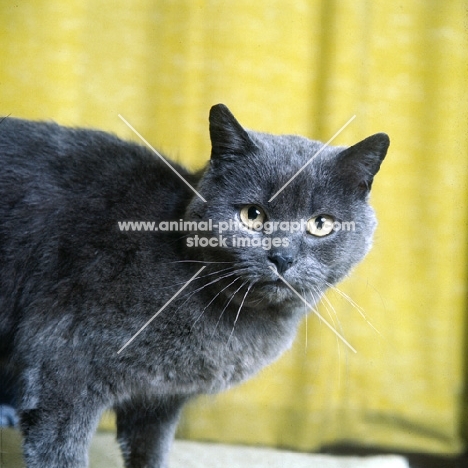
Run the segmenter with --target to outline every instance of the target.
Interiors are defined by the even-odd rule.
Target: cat
[[[167,467],[167,457],[183,403],[199,394],[220,392],[250,377],[280,356],[291,344],[308,305],[313,306],[328,287],[343,279],[370,249],[377,220],[368,202],[370,188],[389,147],[389,136],[380,132],[348,148],[327,146],[300,136],[276,136],[244,129],[225,105],[217,104],[210,110],[211,159],[203,170],[191,172],[172,162],[167,163],[147,148],[96,130],[68,128],[54,124],[5,117],[0,126],[0,361],[14,379],[27,468],[80,468],[88,466],[88,445],[105,408],[114,408],[117,419],[117,436],[127,468]],[[352,222],[354,229],[339,229],[340,222]],[[150,229],[141,229],[140,221],[157,223]],[[170,223],[183,229],[168,229]]]

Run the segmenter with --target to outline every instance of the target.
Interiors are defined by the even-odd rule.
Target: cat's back
[[[80,192],[84,195],[92,196],[120,186],[120,192],[135,192],[134,188],[139,185],[145,188],[150,184],[154,191],[167,189],[175,191],[181,187],[177,176],[148,149],[132,142],[124,141],[113,135],[102,131],[79,128],[69,128],[50,122],[37,122],[13,118],[4,118],[0,123],[0,191],[13,194],[26,189],[30,192],[32,188],[44,194],[50,193],[69,195]],[[190,177],[184,169],[174,164],[178,171]]]
[[[190,191],[174,172],[147,148],[100,131],[64,127],[54,123],[30,121],[6,117],[0,123],[0,338],[11,328],[11,318],[18,315],[21,308],[19,297],[25,298],[25,290],[37,290],[49,280],[52,288],[56,278],[84,272],[98,251],[103,264],[119,269],[126,250],[145,248],[144,244],[156,240],[148,236],[124,236],[118,229],[118,222],[131,220],[152,221],[175,219],[181,216],[191,195]],[[177,165],[178,172],[190,180],[194,176]]]
[[[36,122],[13,118],[4,118],[0,123],[0,220],[10,217],[16,211],[23,209],[30,210],[29,215],[39,215],[50,210],[56,212],[61,209],[73,210],[77,205],[90,204],[101,205],[103,210],[115,209],[124,215],[127,210],[133,210],[133,217],[148,211],[157,216],[169,216],[172,209],[190,195],[178,176],[171,169],[146,147],[126,141],[106,132],[77,128],[70,128],[47,122]],[[172,162],[178,173],[195,183],[192,174]]]

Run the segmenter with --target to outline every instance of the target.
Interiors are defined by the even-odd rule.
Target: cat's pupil
[[[259,215],[260,217],[261,211],[260,213],[259,209],[254,206],[253,206],[248,209],[248,217],[250,220],[254,220],[258,218]]]
[[[316,223],[316,227],[320,230],[322,229],[326,221],[324,217],[317,217],[315,223]]]

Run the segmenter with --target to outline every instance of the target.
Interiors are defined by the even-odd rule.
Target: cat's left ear
[[[222,104],[217,104],[211,108],[209,117],[210,127],[210,136],[212,145],[211,160],[234,160],[236,156],[244,154],[253,151],[256,147],[247,132],[235,118],[228,108]]]
[[[347,180],[355,184],[360,189],[366,192],[370,190],[374,177],[379,170],[382,162],[386,155],[390,142],[388,135],[384,133],[377,133],[348,148],[339,154],[339,170],[345,176]]]

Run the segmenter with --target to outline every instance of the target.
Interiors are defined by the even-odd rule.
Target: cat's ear
[[[221,104],[217,104],[212,107],[210,111],[209,119],[210,127],[209,125],[212,148],[211,156],[212,160],[223,159],[231,160],[234,156],[250,152],[257,147],[252,141],[247,132],[239,123],[225,105]]]
[[[384,133],[377,133],[348,148],[339,154],[339,170],[346,180],[352,183],[360,189],[366,192],[370,190],[374,177],[379,170],[382,162],[386,155],[390,142],[388,135]]]

